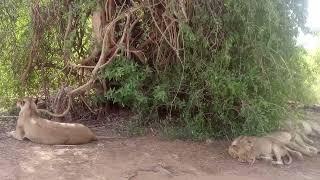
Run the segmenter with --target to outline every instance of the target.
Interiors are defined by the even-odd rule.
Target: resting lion
[[[238,157],[238,160],[242,162],[249,162],[251,166],[257,159],[263,159],[271,161],[274,164],[282,165],[283,164],[289,164],[292,162],[292,158],[289,152],[296,156],[300,159],[303,159],[302,154],[299,152],[290,149],[283,144],[279,141],[271,137],[264,137],[244,136],[240,136],[234,140],[229,148],[228,153],[233,157]],[[282,161],[282,158],[284,158],[287,157],[287,161]],[[273,161],[273,157],[274,155],[277,161]]]
[[[310,136],[320,137],[320,126],[318,121],[314,119],[309,119],[306,116],[307,120],[300,120],[288,119],[282,122],[281,129],[284,130],[291,131],[293,130],[300,133],[301,134],[305,135]],[[312,142],[313,141],[309,139],[308,141]]]
[[[305,155],[310,156],[312,156],[318,153],[318,149],[308,144],[314,142],[311,140],[302,133],[295,131],[277,131],[268,134],[264,137],[270,137],[275,139],[286,145],[288,147],[292,149],[300,152]]]
[[[21,140],[26,138],[36,143],[54,145],[69,145],[82,144],[97,140],[97,138],[93,132],[87,127],[81,124],[75,123],[61,123],[47,120],[40,117],[37,111],[36,103],[30,98],[26,98],[21,101],[17,101],[17,106],[21,108],[17,122],[16,130],[9,133],[16,139]]]
[[[319,153],[319,150],[315,147],[311,145],[314,143],[311,139],[307,137],[307,135],[312,136],[316,136],[317,133],[320,128],[318,124],[316,122],[309,120],[311,121],[305,121],[307,120],[301,121],[288,120],[284,121],[281,129],[291,134],[291,139],[289,144],[286,143],[289,147],[302,153],[308,156],[312,156],[318,153]]]

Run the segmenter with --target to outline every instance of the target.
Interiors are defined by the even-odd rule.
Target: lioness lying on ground
[[[25,137],[33,142],[42,144],[59,145],[71,145],[88,143],[97,139],[94,133],[87,127],[81,124],[75,123],[61,123],[48,120],[40,117],[37,111],[36,103],[30,98],[26,98],[21,101],[17,101],[17,106],[21,108],[19,115],[16,126],[16,130],[9,133],[16,139],[23,140]]]
[[[292,149],[300,152],[305,155],[310,156],[312,156],[318,153],[318,149],[306,143],[306,142],[310,142],[311,140],[301,133],[294,131],[277,131],[268,134],[264,137],[270,137],[275,139],[286,145],[288,147]]]
[[[292,158],[289,152],[296,156],[297,158],[302,160],[303,158],[302,154],[287,147],[281,142],[274,138],[270,137],[264,137],[244,136],[240,136],[234,140],[228,150],[229,154],[233,157],[238,159],[239,161],[244,162],[249,162],[251,166],[257,159],[264,159],[270,161],[274,164],[289,164],[292,162]],[[287,158],[287,161],[283,161],[282,158]],[[273,161],[273,157],[275,157],[277,161]]]
[[[298,151],[299,151],[305,155],[310,156],[317,154],[319,151],[316,147],[312,146],[313,142],[310,138],[306,137],[309,136],[317,136],[318,132],[319,130],[320,132],[320,128],[318,123],[312,120],[305,120],[301,121],[295,120],[287,120],[283,122],[282,127],[281,129],[291,134],[292,139],[290,140],[291,142],[289,146],[294,149]]]

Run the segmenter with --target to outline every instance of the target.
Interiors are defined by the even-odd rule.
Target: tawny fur
[[[310,156],[312,156],[318,153],[318,149],[312,146],[305,142],[313,142],[302,133],[295,131],[291,130],[293,131],[277,131],[266,135],[265,137],[271,137],[279,141],[287,146],[292,149],[300,152],[305,155]]]
[[[88,143],[97,139],[94,133],[87,127],[81,124],[77,123],[61,123],[48,120],[40,117],[37,111],[36,103],[30,98],[26,98],[21,102],[17,102],[17,106],[21,108],[17,122],[16,130],[10,133],[13,137],[19,140],[26,138],[33,142],[41,144],[58,145],[72,145]]]
[[[257,159],[263,159],[271,161],[274,164],[283,164],[282,158],[287,157],[289,161],[284,161],[285,164],[289,164],[292,162],[292,158],[290,152],[300,159],[303,159],[302,154],[287,147],[281,142],[274,138],[270,137],[262,137],[244,136],[240,136],[234,140],[228,150],[229,154],[233,157],[238,157],[238,160],[242,162],[249,162],[251,166]],[[274,156],[276,157],[276,161],[272,161],[273,157]]]

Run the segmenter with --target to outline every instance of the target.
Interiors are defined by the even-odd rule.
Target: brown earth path
[[[177,180],[216,180],[290,180],[320,180],[320,155],[311,158],[307,156],[304,161],[295,160],[291,165],[277,167],[265,162],[258,161],[254,166],[250,167],[246,164],[240,163],[233,159],[227,154],[226,149],[229,143],[225,141],[215,141],[210,144],[177,140],[173,141],[163,140],[157,137],[147,136],[135,138],[108,140],[102,140],[89,144],[77,146],[51,146],[35,144],[28,141],[19,141],[6,137],[3,133],[14,128],[10,123],[0,120],[0,167],[0,180],[158,180],[164,180],[168,179]],[[317,141],[317,147],[320,147],[320,141]]]

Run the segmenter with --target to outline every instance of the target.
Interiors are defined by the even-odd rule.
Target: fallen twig
[[[20,116],[0,116],[0,118],[18,118]]]

